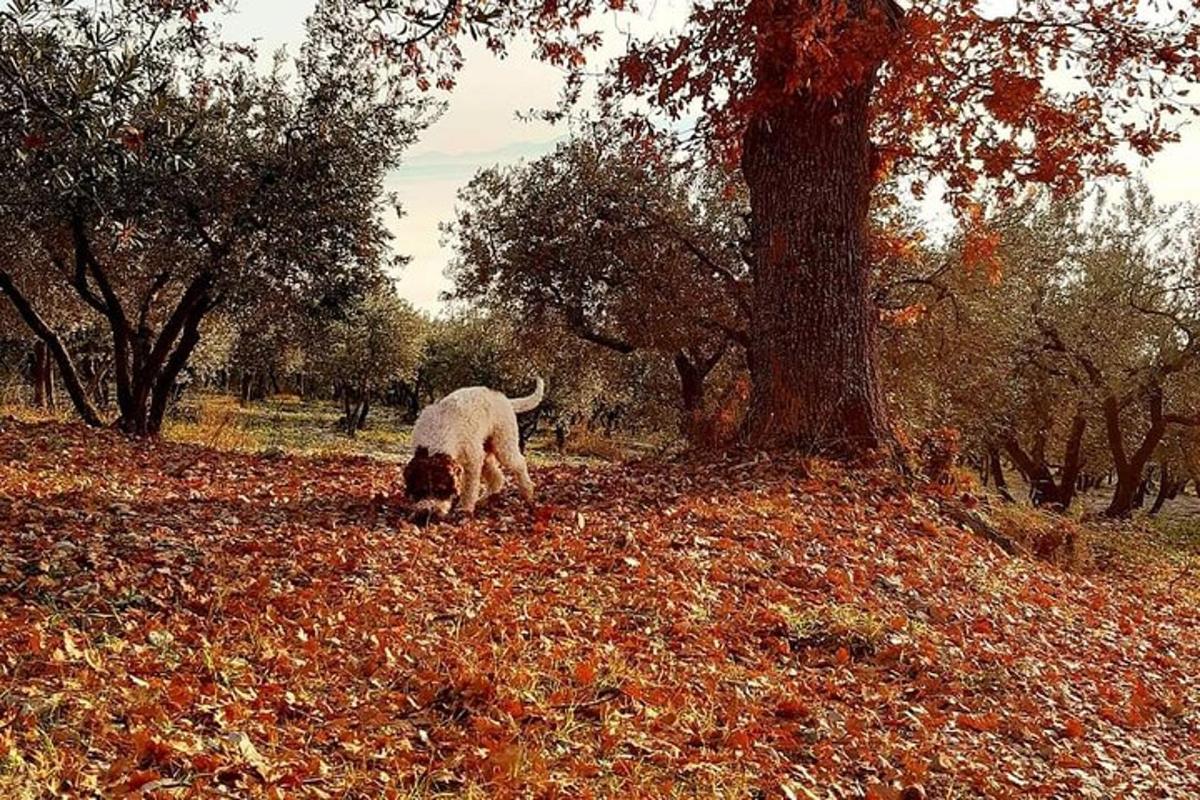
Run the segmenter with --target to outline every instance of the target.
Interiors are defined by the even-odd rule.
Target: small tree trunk
[[[1012,503],[1016,501],[1010,492],[1004,471],[1001,456],[998,448],[994,445],[989,445],[988,450],[987,460],[994,485],[997,491],[1005,501]]]
[[[201,340],[199,327],[204,316],[211,307],[206,299],[189,313],[179,341],[156,377],[151,393],[147,427],[149,435],[159,435],[167,408],[174,393],[176,382]]]
[[[10,275],[0,269],[0,291],[7,295],[23,320],[38,337],[44,342],[58,367],[66,390],[77,412],[85,424],[94,427],[103,426],[103,421],[88,397],[80,380],[73,358],[59,336],[40,316],[16,286]]]
[[[40,409],[53,411],[56,406],[54,389],[53,366],[53,359],[48,347],[44,341],[38,340],[34,346],[33,380],[34,392],[34,406]]]
[[[343,424],[349,434],[354,435],[350,425],[353,415],[352,406],[352,402],[349,391],[343,387],[338,389],[343,408]]]
[[[1167,467],[1163,465],[1160,471],[1160,480],[1158,490],[1155,499],[1149,512],[1151,516],[1157,515],[1161,510],[1168,499],[1172,497],[1174,483],[1171,478]]]
[[[1145,500],[1149,487],[1149,478],[1143,477],[1139,482],[1137,490],[1135,493],[1134,502],[1134,509],[1140,509],[1144,507]]]
[[[1079,476],[1083,466],[1082,446],[1088,418],[1078,412],[1073,420],[1072,427],[1066,446],[1062,473],[1060,477],[1057,496],[1055,502],[1064,512],[1069,509],[1075,497]]]
[[[1030,502],[1036,506],[1049,506],[1059,511],[1067,511],[1074,500],[1077,481],[1083,465],[1082,454],[1082,442],[1086,427],[1086,416],[1077,412],[1073,420],[1064,455],[1064,462],[1060,477],[1057,481],[1045,456],[1045,437],[1040,433],[1036,439],[1033,454],[1026,453],[1014,435],[1005,439],[1005,448],[1030,485]]]
[[[541,405],[531,411],[518,416],[518,443],[520,451],[524,453],[528,442],[536,435],[545,410],[545,406]]]
[[[420,413],[420,391],[419,384],[414,384],[411,394],[408,397],[408,412],[407,417],[409,422],[415,422]]]
[[[1110,518],[1128,518],[1138,505],[1138,492],[1144,493],[1142,486],[1146,466],[1165,434],[1166,424],[1163,412],[1163,398],[1161,390],[1156,387],[1149,392],[1147,399],[1150,416],[1150,425],[1139,446],[1132,454],[1127,454],[1120,419],[1121,409],[1115,397],[1107,397],[1103,406],[1107,435],[1117,475],[1117,484],[1111,501],[1105,513]]]
[[[361,394],[361,398],[359,407],[359,411],[356,418],[356,430],[361,430],[365,429],[368,415],[371,405],[371,396],[369,390],[364,389]]]
[[[681,427],[684,436],[693,441],[699,437],[702,431],[705,394],[705,373],[683,353],[676,353],[673,361],[680,383],[680,394],[682,410]]]
[[[124,401],[120,401],[121,393],[119,393],[119,401],[121,413],[116,426],[128,435],[141,437],[152,435],[149,424],[149,404],[148,387],[142,386],[142,379],[130,383],[130,391],[124,394]]]
[[[1010,436],[1005,442],[1005,448],[1010,457],[1030,486],[1029,498],[1032,505],[1039,506],[1054,503],[1058,493],[1054,477],[1047,463],[1025,452],[1016,438]]]
[[[989,446],[987,459],[989,466],[989,470],[993,481],[997,489],[1007,491],[1007,483],[1003,468],[999,450],[994,446]]]

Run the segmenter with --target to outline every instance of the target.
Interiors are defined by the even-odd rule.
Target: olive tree
[[[373,398],[393,383],[412,379],[423,354],[428,321],[408,303],[398,297],[389,284],[372,291],[350,308],[343,318],[327,324],[310,346],[312,366],[332,384],[344,410],[343,425],[351,436],[365,426]]]
[[[241,49],[221,42],[200,22],[205,3],[187,7],[122,0],[101,5],[72,0],[20,0],[0,12],[0,151],[0,211],[2,226],[28,241],[19,261],[0,262],[0,287],[30,329],[50,350],[77,411],[88,424],[101,425],[103,417],[82,386],[76,359],[38,293],[51,284],[83,312],[104,321],[110,336],[119,426],[130,434],[156,435],[177,379],[200,340],[203,320],[215,310],[252,309],[264,297],[301,296],[335,304],[349,299],[377,275],[386,257],[382,179],[423,120],[424,104],[412,100],[399,77],[367,67],[369,44],[330,25],[332,1],[317,3],[303,51],[290,67],[280,58],[271,74],[261,76]]]
[[[484,169],[462,190],[456,218],[445,230],[457,253],[449,273],[455,285],[450,297],[515,310],[532,324],[560,327],[592,345],[622,356],[641,351],[659,354],[676,370],[685,429],[694,429],[705,410],[707,378],[724,358],[735,359],[745,339],[745,265],[740,248],[744,234],[735,178],[714,173],[686,171],[673,164],[671,148],[625,136],[611,126],[601,126],[562,144],[549,155],[516,167]]]

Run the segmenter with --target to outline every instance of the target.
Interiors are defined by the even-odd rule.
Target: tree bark
[[[1118,473],[1117,483],[1110,503],[1105,513],[1109,518],[1126,518],[1132,515],[1134,509],[1140,473],[1132,469]]]
[[[675,354],[673,361],[680,383],[680,399],[682,410],[681,428],[685,437],[694,441],[703,436],[705,404],[707,390],[706,383],[709,376],[726,353],[729,343],[727,338],[711,356],[696,356],[683,349]]]
[[[752,301],[748,355],[752,386],[746,432],[752,445],[769,449],[794,448],[840,456],[855,456],[892,442],[875,359],[875,312],[871,302],[865,231],[872,183],[868,109],[874,78],[846,88],[838,99],[791,92],[752,119],[744,136],[742,166],[750,194],[752,250]]]
[[[46,345],[57,365],[65,388],[78,414],[85,424],[94,427],[102,427],[103,421],[88,397],[80,380],[72,357],[59,336],[40,316],[25,297],[19,290],[9,274],[0,269],[0,291],[7,295],[23,320],[30,328]]]
[[[1078,486],[1078,479],[1083,467],[1082,445],[1087,423],[1087,419],[1082,413],[1077,413],[1073,420],[1071,430],[1066,444],[1064,460],[1059,482],[1058,495],[1055,502],[1064,512],[1069,509],[1075,497]]]
[[[362,393],[359,410],[357,416],[356,429],[361,430],[365,429],[366,423],[370,408],[371,399],[369,390],[364,389]]]
[[[129,434],[141,436],[155,436],[159,433],[174,383],[199,341],[199,324],[211,306],[208,293],[212,283],[207,274],[202,274],[191,282],[156,337],[147,326],[140,326],[134,337],[126,336],[125,358],[132,356],[132,361],[126,364],[126,391],[121,406],[120,427]],[[126,318],[123,310],[110,316],[115,336]],[[113,295],[110,304],[118,304],[119,300]],[[104,296],[109,297],[113,293],[106,291]],[[99,272],[98,264],[93,271]]]
[[[1004,473],[1003,465],[999,449],[994,445],[988,445],[987,461],[994,485],[998,493],[1008,502],[1015,502],[1010,492],[1006,477]]]
[[[341,389],[343,409],[343,418],[341,423],[348,435],[354,437],[360,429],[364,428],[370,405],[370,399],[368,390],[360,386],[353,387],[345,383]]]
[[[1012,460],[1031,487],[1029,497],[1031,504],[1038,507],[1053,503],[1059,491],[1049,465],[1035,454],[1027,454],[1013,436],[1005,441],[1005,448]]]
[[[1155,499],[1149,512],[1151,516],[1157,515],[1169,499],[1173,499],[1178,494],[1177,483],[1171,477],[1168,467],[1164,464],[1160,470],[1160,480],[1157,493]]]
[[[166,410],[174,389],[175,383],[201,339],[199,328],[204,316],[212,306],[206,297],[191,308],[184,323],[179,341],[167,360],[154,376],[147,422],[147,433],[155,437],[160,433]]]
[[[1113,496],[1105,513],[1110,518],[1126,518],[1131,516],[1137,504],[1139,490],[1146,466],[1166,432],[1166,420],[1163,413],[1163,396],[1160,389],[1155,388],[1149,392],[1147,399],[1150,415],[1150,425],[1137,449],[1131,455],[1127,452],[1121,427],[1121,407],[1116,398],[1111,396],[1106,399],[1103,405],[1107,436],[1113,457],[1117,479]]]
[[[988,468],[993,481],[997,489],[1003,490],[1007,490],[1007,483],[999,451],[994,445],[989,445],[987,457]]]
[[[56,407],[55,392],[53,372],[53,358],[45,341],[40,339],[34,344],[33,353],[33,370],[34,406],[40,409],[53,411]]]
[[[1015,436],[1009,436],[1004,443],[1006,451],[1030,484],[1030,502],[1036,506],[1048,506],[1063,512],[1067,511],[1075,498],[1078,479],[1083,466],[1082,445],[1088,419],[1081,413],[1077,412],[1072,421],[1072,426],[1065,445],[1063,466],[1057,482],[1045,455],[1045,434],[1038,433],[1032,455],[1026,453]]]
[[[74,287],[81,298],[105,317],[108,321],[113,344],[115,381],[120,415],[116,425],[128,433],[139,434],[137,422],[144,418],[144,414],[134,410],[136,403],[133,384],[140,352],[132,341],[133,333],[118,297],[91,247],[82,213],[76,211],[71,217],[71,230],[75,262]],[[93,290],[89,281],[89,274],[100,290],[99,297]]]
[[[544,404],[531,411],[518,416],[518,427],[519,449],[523,454],[528,443],[537,433],[540,423],[545,412],[545,404]]]

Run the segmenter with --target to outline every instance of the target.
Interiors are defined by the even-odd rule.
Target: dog
[[[544,399],[545,383],[538,377],[534,392],[529,396],[510,399],[502,393],[486,387],[461,388],[423,410],[415,424],[412,437],[415,451],[404,471],[406,493],[414,508],[414,518],[420,521],[447,517],[456,500],[464,513],[473,514],[479,501],[499,492],[505,484],[501,466],[514,473],[523,499],[531,503],[535,492],[526,461],[520,449],[516,415],[536,409]]]

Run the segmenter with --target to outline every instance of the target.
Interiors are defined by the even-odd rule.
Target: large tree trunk
[[[872,181],[868,107],[874,80],[868,79],[861,85],[847,87],[838,100],[793,93],[759,114],[749,124],[744,139],[742,166],[750,193],[753,285],[748,358],[752,382],[747,432],[750,444],[767,448],[792,448],[843,456],[857,455],[891,442],[875,359],[875,311],[869,295],[870,282],[865,233]]]
[[[1132,515],[1136,504],[1136,498],[1141,476],[1140,470],[1129,468],[1118,473],[1117,483],[1109,505],[1105,512],[1106,516],[1113,518],[1126,518]]]

